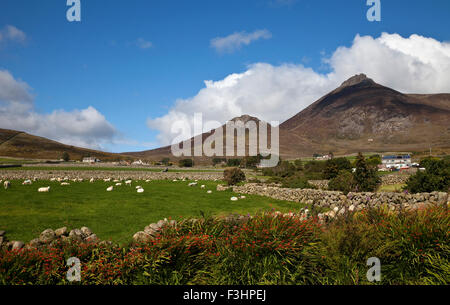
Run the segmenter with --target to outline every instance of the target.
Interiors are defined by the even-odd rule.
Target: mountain
[[[363,74],[353,76],[347,80],[339,87],[318,100],[280,125],[280,155],[284,158],[309,157],[315,153],[327,153],[331,151],[336,154],[348,154],[360,151],[428,151],[430,147],[439,148],[450,151],[450,94],[405,94],[378,84]],[[125,154],[137,157],[161,159],[165,157],[173,158],[169,146],[152,150]],[[232,119],[232,121],[240,120],[244,122],[251,120],[259,122],[258,118],[246,115]],[[206,138],[212,133],[203,133],[202,139]]]
[[[68,153],[71,160],[80,160],[85,156],[90,156],[99,158],[101,160],[115,160],[129,158],[129,157],[118,154],[104,152],[67,145],[41,137],[28,134],[24,132],[6,129],[0,129],[0,156],[39,159],[59,160],[64,150]]]
[[[330,151],[337,153],[353,153],[359,151],[422,151],[427,150],[431,147],[450,148],[450,94],[404,94],[387,87],[378,84],[364,74],[360,74],[353,77],[344,82],[341,86],[323,97],[280,125],[280,147],[281,155],[287,157],[293,157],[315,153],[326,153]]]
[[[157,160],[161,160],[167,157],[173,160],[177,160],[186,158],[188,157],[174,157],[171,149],[171,145],[160,148],[138,152],[125,152],[124,155],[128,155],[137,158]],[[242,135],[238,136],[235,130],[234,149],[234,157],[238,158],[242,156],[237,154],[237,145],[238,141],[244,141],[245,145],[245,154],[249,156],[250,147],[254,148],[259,154],[258,142],[259,144],[259,136],[257,136],[257,141],[253,147],[249,141],[249,136],[250,130],[247,130],[244,139]],[[232,119],[229,121],[235,123],[241,122],[243,124],[254,124],[256,128],[252,129],[258,135],[261,120],[255,117],[247,115],[243,115]],[[194,152],[198,146],[195,141],[195,138],[202,139],[199,143],[203,143],[216,132],[220,132],[218,128],[210,131],[211,132],[206,132],[186,140],[191,142],[191,156],[194,156]],[[227,137],[226,130],[226,124],[221,126],[223,138],[222,148],[222,155],[225,156],[226,150],[226,141]],[[210,163],[211,156],[210,158],[204,155],[201,157],[192,157],[197,163]],[[268,142],[270,143],[271,126],[267,123]],[[180,149],[184,147],[180,142],[179,144]],[[215,144],[211,144],[211,147],[216,148]]]

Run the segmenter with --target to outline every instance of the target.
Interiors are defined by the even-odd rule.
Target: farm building
[[[93,163],[100,162],[100,160],[94,157],[84,157],[83,159],[83,163]]]
[[[382,158],[382,166],[386,168],[399,168],[397,169],[403,168],[407,168],[411,167],[412,163],[411,161],[411,157],[408,153],[404,155],[383,155]]]

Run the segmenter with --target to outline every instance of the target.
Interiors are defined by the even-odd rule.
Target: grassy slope
[[[0,230],[6,230],[9,240],[22,240],[26,242],[36,237],[44,230],[48,228],[56,229],[63,226],[70,228],[78,228],[82,226],[89,226],[102,240],[111,239],[122,244],[130,242],[133,234],[144,229],[146,225],[164,218],[195,217],[201,217],[201,211],[208,215],[225,215],[230,213],[253,214],[261,209],[268,210],[274,208],[283,212],[292,211],[297,211],[302,207],[299,203],[275,200],[270,198],[253,195],[246,195],[246,199],[235,202],[230,201],[230,197],[235,195],[231,192],[216,192],[217,182],[206,181],[198,183],[207,185],[206,189],[187,186],[188,182],[154,181],[147,183],[141,181],[138,183],[134,182],[132,187],[121,186],[115,188],[114,192],[106,192],[106,188],[114,183],[97,182],[93,183],[86,182],[78,183],[73,183],[69,186],[62,186],[57,182],[40,181],[28,186],[21,185],[21,181],[12,181],[12,188],[8,190],[0,189]],[[51,186],[51,193],[38,193],[37,189],[42,186]],[[134,188],[138,185],[144,186],[145,192],[139,195]],[[205,192],[209,189],[213,190],[212,195]]]

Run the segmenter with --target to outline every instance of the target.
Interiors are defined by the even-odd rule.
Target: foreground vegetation
[[[314,217],[307,220],[270,213],[260,213],[246,220],[229,220],[207,217],[195,222],[184,220],[175,227],[166,227],[161,235],[151,243],[122,248],[111,246],[60,244],[40,250],[29,250],[6,251],[0,254],[0,284],[68,284],[66,277],[67,270],[66,261],[70,256],[81,259],[81,284],[278,284],[370,284],[365,276],[369,268],[366,264],[368,257],[378,257],[381,262],[381,284],[448,284],[450,280],[450,259],[449,236],[450,218],[447,208],[441,206],[413,212],[393,214],[380,208],[345,215],[323,226]]]
[[[294,202],[282,201],[255,195],[246,195],[245,199],[232,202],[229,198],[239,195],[232,192],[217,192],[216,187],[219,182],[207,181],[199,181],[196,187],[188,187],[189,181],[152,181],[147,183],[143,181],[134,181],[131,187],[127,186],[114,187],[114,191],[107,193],[106,188],[115,183],[106,183],[102,181],[97,181],[93,183],[85,182],[71,182],[69,186],[61,186],[59,182],[39,181],[35,182],[31,185],[22,185],[22,181],[14,180],[11,188],[7,190],[0,188],[0,230],[6,230],[9,240],[21,240],[25,242],[37,237],[44,230],[48,228],[56,229],[65,226],[72,228],[86,226],[92,229],[100,239],[113,241],[122,244],[130,242],[134,233],[140,231],[149,224],[165,218],[177,219],[191,217],[200,217],[204,215],[226,215],[232,213],[237,213],[245,215],[249,213],[254,214],[260,210],[267,211],[273,208],[283,212],[297,211],[304,206]],[[50,193],[38,193],[37,188],[51,186]],[[138,194],[134,188],[139,185],[145,189],[144,193]],[[207,190],[212,190],[212,194],[207,194]],[[204,189],[199,188],[201,184],[205,185]]]

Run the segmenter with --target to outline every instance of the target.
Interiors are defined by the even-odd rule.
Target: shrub
[[[166,166],[168,166],[170,162],[170,159],[168,158],[164,158],[159,162],[162,164]]]
[[[330,190],[341,191],[345,194],[346,194],[354,190],[355,186],[354,178],[353,177],[352,173],[346,170],[341,170],[337,176],[331,179],[328,183],[328,189]]]
[[[408,179],[405,189],[406,189],[412,193],[426,192],[441,191],[447,192],[450,188],[450,160],[439,160],[427,158],[421,161],[420,164],[425,166],[425,171],[419,171]]]
[[[228,184],[229,185],[235,185],[243,181],[245,181],[246,178],[244,173],[241,169],[237,168],[228,168],[230,169],[225,169],[224,174],[224,179]]]
[[[192,167],[193,165],[193,160],[191,159],[183,159],[179,161],[179,166],[182,167]]]

